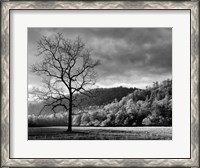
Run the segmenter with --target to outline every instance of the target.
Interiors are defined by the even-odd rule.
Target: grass
[[[71,132],[67,132],[67,127],[29,127],[28,130],[28,140],[171,140],[172,138],[172,127],[73,127],[73,131]]]

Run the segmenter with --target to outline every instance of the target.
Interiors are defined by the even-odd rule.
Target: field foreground
[[[172,127],[73,127],[73,132],[67,132],[67,127],[29,127],[28,130],[28,140],[171,140],[172,138]]]

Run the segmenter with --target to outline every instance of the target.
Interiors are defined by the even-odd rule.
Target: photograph
[[[27,27],[27,43],[28,48],[27,53],[27,86],[28,92],[27,99],[28,140],[172,140],[172,77],[172,27],[166,27],[76,27]]]
[[[1,102],[1,167],[100,167],[144,167],[199,167],[199,74],[199,1],[146,1],[84,1],[61,1],[47,2],[30,0],[21,2],[15,1],[2,1],[0,11],[2,20],[1,29],[2,48],[1,57],[1,81],[2,85]]]

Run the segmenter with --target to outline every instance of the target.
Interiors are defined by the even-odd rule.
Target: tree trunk
[[[68,130],[66,131],[71,132],[72,130],[72,99],[70,95],[69,107],[69,111],[68,120]]]

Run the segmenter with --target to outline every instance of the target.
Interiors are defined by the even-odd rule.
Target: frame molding
[[[165,2],[157,1],[93,1],[51,1],[45,2],[37,1],[5,1],[1,3],[1,74],[1,143],[1,167],[51,167],[80,167],[84,166],[91,167],[95,166],[98,167],[132,167],[130,166],[139,167],[143,167],[147,166],[154,167],[174,167],[172,166],[180,167],[199,167],[199,93],[199,23],[199,1],[193,0],[195,1],[163,1]],[[9,52],[9,46],[10,42],[9,35],[9,28],[10,24],[9,22],[10,10],[14,9],[24,9],[28,10],[33,9],[105,9],[145,9],[164,9],[183,10],[188,9],[191,13],[191,158],[189,159],[10,159],[9,133],[10,131],[9,122],[9,99],[10,95],[9,90]]]

